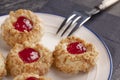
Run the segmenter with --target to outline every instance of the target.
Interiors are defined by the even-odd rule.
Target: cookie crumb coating
[[[54,66],[59,70],[66,73],[70,73],[74,74],[80,72],[80,71],[83,72],[87,72],[91,70],[91,67],[92,69],[95,65],[96,64],[95,61],[98,54],[99,53],[95,51],[95,49],[92,44],[87,43],[83,40],[80,39],[80,38],[73,36],[69,36],[71,37],[68,37],[64,39],[61,40],[59,44],[55,47],[55,49],[53,53],[54,59]],[[71,42],[79,42],[83,44],[87,49],[86,52],[85,52],[82,54],[70,54],[67,50],[66,48],[69,43],[73,43]]]
[[[0,54],[0,78],[1,80],[3,76],[4,77],[6,74],[5,61],[5,60],[1,53]]]
[[[14,78],[13,80],[25,80],[30,77],[34,77],[39,79],[37,80],[50,80],[52,79],[42,76],[40,76],[36,74],[30,73],[31,74],[27,73],[23,73],[19,75]]]
[[[13,45],[14,47],[16,43],[23,44],[24,42],[35,43],[39,42],[41,40],[41,36],[42,37],[44,32],[43,31],[43,27],[42,29],[41,23],[39,19],[36,14],[35,15],[32,11],[23,9],[21,9],[14,11],[10,11],[9,16],[4,22],[1,26],[2,30],[2,35],[4,39],[7,43],[9,45],[13,47]],[[18,17],[21,17],[19,16],[23,16],[27,18],[32,21],[33,25],[33,29],[32,30],[28,32],[27,30],[24,30],[24,32],[21,32],[15,29],[13,23],[14,23],[16,22]]]
[[[16,44],[15,47],[13,47],[7,57],[6,68],[7,66],[7,71],[9,71],[9,72],[12,76],[16,76],[22,73],[32,73],[40,75],[42,75],[46,74],[49,70],[49,68],[50,68],[53,61],[52,53],[46,48],[39,44],[28,44],[30,43],[22,45],[20,44]],[[40,57],[37,61],[30,63],[26,63],[20,58],[18,53],[22,50],[26,48],[32,48],[37,51],[39,52],[40,56]]]

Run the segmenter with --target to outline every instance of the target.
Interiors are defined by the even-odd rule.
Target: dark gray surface
[[[108,10],[103,13],[99,14],[94,17],[88,22],[85,25],[91,29],[95,32],[99,34],[104,40],[108,46],[111,52],[111,54],[113,59],[114,67],[113,73],[112,80],[120,80],[120,48],[120,16],[120,3],[117,4]],[[45,12],[47,13],[54,14],[62,16],[66,16],[71,12],[75,10],[86,9],[84,10],[89,10],[94,6],[98,5],[102,0],[48,0],[18,0],[20,1],[12,0],[0,0],[0,15],[8,14],[9,12],[9,11],[18,9],[20,8],[29,9],[36,12]],[[103,73],[104,75],[104,70]]]

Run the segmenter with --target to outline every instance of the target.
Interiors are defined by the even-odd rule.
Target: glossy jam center
[[[81,54],[85,52],[86,52],[86,48],[85,47],[82,43],[78,42],[74,42],[67,45],[67,51],[72,54]]]
[[[25,80],[40,80],[38,78],[34,77],[30,77]]]
[[[24,32],[24,30],[30,31],[31,29],[32,31],[33,25],[32,21],[23,16],[19,16],[21,17],[18,17],[17,21],[13,24],[16,30],[23,32]]]
[[[37,61],[40,57],[40,56],[38,52],[31,48],[25,48],[25,49],[19,52],[19,57],[26,63],[31,63]]]

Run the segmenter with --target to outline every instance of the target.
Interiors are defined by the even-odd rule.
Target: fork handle
[[[103,10],[111,6],[119,1],[120,1],[120,0],[103,0],[101,4],[97,6],[98,9]]]
[[[102,11],[116,3],[120,1],[120,0],[103,0],[100,5],[94,7],[96,8],[93,9],[89,12],[87,13],[90,14],[91,16],[96,14],[100,12],[101,11]]]

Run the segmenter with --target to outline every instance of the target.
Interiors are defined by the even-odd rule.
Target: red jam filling
[[[34,77],[30,77],[25,80],[40,80],[38,78]]]
[[[19,52],[19,57],[26,63],[31,63],[37,61],[40,57],[40,56],[38,52],[31,48],[25,48],[25,49]]]
[[[85,52],[86,52],[86,48],[82,43],[78,42],[74,42],[67,45],[67,51],[72,54],[81,54]]]
[[[32,21],[27,18],[23,16],[19,16],[21,17],[18,17],[17,21],[12,25],[16,28],[15,29],[21,32],[24,32],[24,30],[28,31],[28,32],[32,30],[33,26],[33,25]]]

